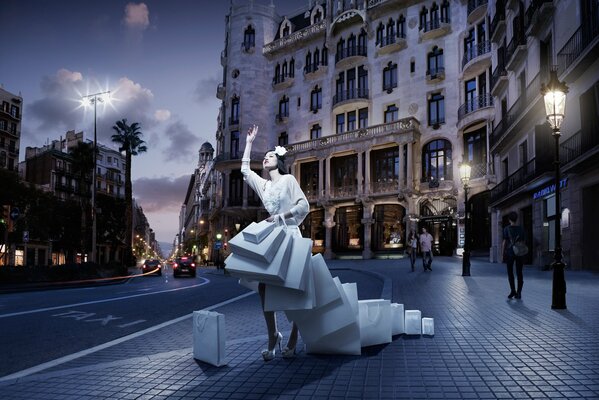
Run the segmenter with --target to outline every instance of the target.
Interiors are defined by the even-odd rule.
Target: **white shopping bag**
[[[360,331],[358,323],[355,322],[338,331],[323,337],[320,339],[313,342],[306,342],[306,352],[310,354],[330,354],[353,355],[361,355],[361,350]]]
[[[270,263],[275,256],[283,240],[284,240],[285,232],[283,227],[274,227],[274,223],[267,223],[273,228],[268,231],[268,235],[263,237],[259,243],[245,240],[245,230],[228,241],[232,253],[239,255],[265,263]]]
[[[305,291],[308,280],[308,272],[312,269],[310,268],[312,245],[312,240],[305,238],[292,236],[291,253],[289,259],[289,263],[284,281],[280,282],[271,282],[270,284],[286,288]]]
[[[264,311],[270,311],[304,310],[315,308],[315,298],[314,281],[311,268],[307,266],[305,275],[307,276],[305,287],[303,291],[275,285],[267,284],[265,288]]]
[[[390,301],[381,299],[374,299],[372,300],[362,300],[358,301],[359,313],[359,320],[361,340],[362,347],[380,344],[389,343],[392,341],[392,321]]]
[[[422,335],[434,336],[434,319],[432,318],[423,317],[422,320]]]
[[[225,265],[226,270],[233,276],[240,278],[267,283],[280,283],[284,282],[287,274],[292,247],[292,237],[286,234],[271,263],[262,262],[239,255],[233,253],[226,258]]]
[[[405,324],[404,309],[404,305],[396,303],[391,303],[392,323],[392,334],[393,336],[405,333]]]
[[[317,254],[312,257],[311,263],[314,276],[314,281],[316,301],[316,307],[322,307],[336,300],[340,299],[341,293],[335,290],[330,289],[334,287],[333,278],[321,254]]]
[[[405,333],[408,335],[420,335],[422,326],[421,321],[421,310],[405,310]]]
[[[276,226],[275,222],[270,222],[266,220],[257,223],[253,222],[245,228],[241,232],[245,240],[252,243],[261,243],[273,230]]]
[[[195,359],[205,362],[218,367],[226,364],[225,359],[225,346],[226,342],[225,321],[225,315],[215,312],[202,310],[193,312],[193,355]]]
[[[359,316],[358,300],[357,283],[347,283],[341,284],[344,290],[348,300],[356,317],[356,321],[358,320]]]

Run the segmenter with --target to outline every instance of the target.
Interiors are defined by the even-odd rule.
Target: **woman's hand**
[[[247,138],[247,143],[252,143],[256,137],[258,132],[258,127],[257,125],[253,125],[248,129]]]

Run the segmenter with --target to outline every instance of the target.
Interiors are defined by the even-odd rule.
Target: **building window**
[[[391,93],[393,89],[397,87],[398,83],[397,82],[397,64],[394,64],[390,61],[383,70],[383,90],[387,91],[387,93]]]
[[[397,24],[397,36],[400,38],[404,38],[406,37],[405,32],[405,18],[403,14],[401,14],[398,19]]]
[[[345,115],[343,114],[340,114],[336,115],[336,133],[339,134],[344,132],[345,119]]]
[[[415,60],[411,60],[410,63],[410,73],[415,73]]]
[[[426,7],[424,6],[423,6],[420,12],[419,17],[419,30],[426,30],[427,25],[427,21],[428,11]]]
[[[284,118],[288,117],[289,115],[289,99],[287,96],[283,96],[283,97],[279,102],[279,112],[276,118],[280,121]]]
[[[0,120],[0,130],[7,131],[7,121],[5,120]]]
[[[441,21],[445,23],[449,23],[450,21],[450,5],[448,0],[444,0],[441,5]]]
[[[245,29],[244,34],[244,39],[243,46],[245,50],[245,51],[249,51],[250,49],[255,47],[255,31],[253,27],[249,26]]]
[[[231,132],[230,150],[231,158],[232,159],[238,159],[239,157],[239,131],[236,130]]]
[[[323,89],[318,86],[317,86],[312,90],[311,95],[310,110],[315,113],[320,109],[322,108],[322,90]]]
[[[368,94],[368,71],[363,67],[365,66],[359,66],[358,69],[358,87],[360,91],[361,96],[367,96]]]
[[[360,129],[364,129],[368,127],[368,108],[363,108],[358,110],[358,119],[359,127]]]
[[[319,170],[319,161],[315,161],[311,162],[303,163],[300,166],[300,187],[307,197],[313,197],[317,196],[318,192]]]
[[[520,167],[525,166],[528,162],[528,145],[526,140],[519,145]]]
[[[15,118],[19,118],[19,108],[16,106],[15,105],[11,105],[11,111],[10,109],[11,116],[13,116]]]
[[[395,104],[393,104],[388,106],[384,113],[384,122],[387,123],[391,122],[399,120],[398,119],[398,109]]]
[[[376,183],[383,183],[390,187],[393,184],[397,184],[399,177],[399,147],[397,146],[391,147],[371,152],[371,182]],[[388,188],[382,187],[378,189],[386,189]]]
[[[310,138],[311,140],[316,139],[321,137],[322,130],[320,125],[318,124],[316,124],[312,126],[310,130]]]
[[[375,44],[378,46],[383,47],[384,45],[384,34],[385,28],[382,22],[380,22],[376,30],[376,40]]]
[[[356,111],[352,111],[347,113],[347,131],[351,131],[356,129]]]
[[[230,124],[238,124],[239,122],[239,105],[240,101],[238,97],[233,97],[231,101],[231,109]]]
[[[440,181],[445,180],[452,180],[452,150],[451,143],[444,139],[439,139],[428,143],[423,149],[422,154],[422,181],[426,182],[434,180]]]
[[[443,50],[435,46],[429,54],[428,52],[428,68],[427,75],[431,76],[431,79],[435,77],[440,73],[444,72],[444,63]]]
[[[471,177],[476,178],[487,172],[484,166],[486,163],[486,128],[483,127],[475,131],[464,134],[464,143],[465,149],[464,151],[466,160],[472,167]],[[477,165],[480,166],[480,170],[475,169]]]
[[[232,170],[229,179],[229,189],[228,206],[241,206],[243,203],[243,176],[239,170]]]
[[[474,78],[465,82],[465,87],[466,113],[469,113],[475,110],[476,85],[476,79]]]
[[[475,44],[475,30],[476,29],[472,28],[468,31],[468,37],[467,35],[464,39],[464,60],[472,60],[475,54],[476,49]]]
[[[364,29],[362,29],[358,37],[358,55],[361,55],[366,56],[367,46],[367,35]]]
[[[432,94],[428,102],[428,126],[438,127],[438,125],[445,123],[444,97],[439,93],[435,93],[437,94]]]
[[[281,146],[286,146],[288,143],[288,137],[287,132],[281,132],[278,138],[278,145]]]
[[[317,9],[314,15],[313,22],[315,24],[320,22],[321,20],[322,22],[323,15],[320,9]]]

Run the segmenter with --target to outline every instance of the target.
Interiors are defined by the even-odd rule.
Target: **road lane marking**
[[[186,315],[173,319],[143,330],[94,347],[53,360],[5,376],[0,378],[0,382],[19,379],[76,359],[105,349],[155,331],[167,326],[177,323],[186,319],[192,318],[193,312]],[[244,294],[217,304],[207,307],[201,310],[209,311],[234,302],[254,294],[254,290]]]
[[[10,317],[30,314],[66,308],[71,308],[80,306],[85,305],[96,304],[127,299],[144,296],[176,291],[185,290],[197,287],[202,286],[211,282],[206,278],[202,277],[198,278],[205,282],[187,287],[179,288],[169,289],[156,292],[146,293],[142,293],[128,296],[124,296],[113,298],[92,301],[73,304],[51,307],[25,311],[6,314],[0,314],[0,318],[5,318]]]

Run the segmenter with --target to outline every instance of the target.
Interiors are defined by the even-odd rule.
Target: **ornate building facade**
[[[18,166],[21,131],[21,122],[22,116],[23,100],[21,96],[10,93],[0,86],[0,168],[7,169],[16,172],[18,171]]]
[[[250,2],[234,2],[227,17],[225,47],[221,55],[223,82],[217,87],[217,97],[222,100],[218,121],[215,167],[218,172],[210,219],[215,229],[230,232],[266,216],[257,197],[243,182],[240,167],[247,129],[254,123],[261,128],[252,153],[252,167],[259,172],[264,153],[278,144],[288,147],[287,164],[310,201],[311,211],[301,227],[304,236],[313,238],[315,251],[324,253],[326,257],[389,257],[402,253],[408,232],[425,226],[434,236],[436,253],[452,255],[462,248],[464,239],[464,192],[459,173],[459,164],[466,160],[472,167],[469,204],[475,221],[473,247],[488,251],[491,244],[490,217],[488,211],[489,189],[494,180],[488,140],[495,108],[491,93],[492,62],[487,1],[368,1],[311,2],[293,16],[278,16],[275,8]]]

